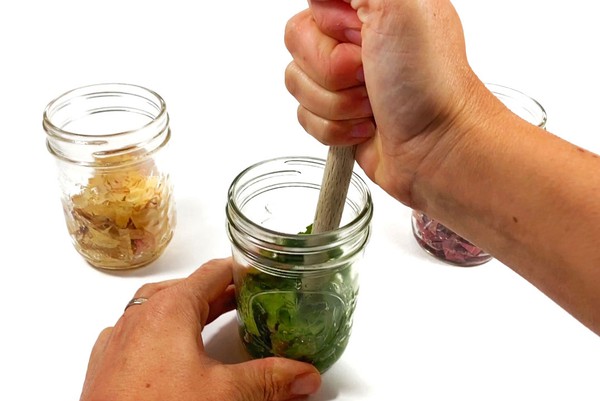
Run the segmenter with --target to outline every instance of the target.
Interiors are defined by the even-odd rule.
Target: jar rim
[[[545,128],[547,121],[547,113],[542,104],[532,97],[521,91],[504,85],[493,83],[485,83],[485,86],[514,113],[528,122],[541,128]],[[520,111],[513,108],[506,102],[507,98],[509,100],[517,101],[519,106],[522,110]],[[521,111],[526,111],[526,115]]]
[[[156,92],[140,85],[124,83],[99,83],[80,87],[65,92],[48,103],[43,114],[43,127],[46,133],[46,143],[48,151],[61,161],[80,165],[107,168],[117,165],[130,164],[149,157],[167,144],[170,139],[169,117],[164,99]],[[66,129],[73,123],[78,129]],[[114,156],[126,156],[121,158]]]
[[[124,83],[99,83],[82,86],[66,91],[49,102],[46,107],[43,114],[43,126],[48,135],[58,140],[75,143],[101,143],[103,138],[112,138],[122,136],[126,136],[130,134],[147,128],[155,124],[163,118],[167,114],[166,103],[162,97],[156,92],[143,86],[134,84]],[[67,106],[64,103],[74,98],[82,96],[105,96],[110,94],[117,94],[142,97],[147,94],[147,99],[152,97],[157,107],[158,113],[148,122],[136,128],[129,129],[107,134],[86,134],[67,130],[55,124],[52,120],[52,112]]]
[[[294,239],[301,238],[308,238],[308,235],[285,233],[261,226],[245,216],[235,202],[231,202],[232,196],[235,192],[236,186],[243,177],[249,172],[260,166],[277,162],[289,163],[290,162],[300,162],[323,166],[327,163],[324,159],[310,156],[282,156],[261,161],[253,164],[243,170],[235,177],[230,186],[228,192],[228,206],[231,206],[239,217],[254,227],[268,232],[274,234]],[[351,181],[359,184],[361,190],[364,190],[365,198],[365,204],[353,219],[347,223],[333,230],[321,233],[314,234],[310,234],[310,237],[322,237],[343,231],[355,224],[369,214],[372,207],[372,200],[370,192],[364,180],[357,174],[353,171]]]
[[[366,183],[355,171],[352,175],[351,183],[360,193],[364,202],[360,201],[360,207],[355,210],[355,215],[348,222],[336,229],[329,231],[310,235],[286,233],[262,226],[245,215],[236,201],[236,193],[246,187],[239,187],[240,182],[252,171],[260,167],[273,163],[277,165],[284,165],[288,163],[303,164],[324,169],[325,159],[307,156],[285,156],[265,160],[254,164],[246,168],[236,176],[229,187],[226,214],[228,226],[227,232],[233,244],[240,248],[239,241],[266,250],[275,248],[276,252],[281,252],[283,248],[285,253],[291,255],[314,254],[323,253],[348,243],[363,243],[369,239],[369,224],[372,218],[373,206],[371,194]],[[296,268],[303,271],[320,269],[320,266],[297,266]],[[346,257],[353,257],[350,252]],[[281,270],[290,270],[285,267]]]

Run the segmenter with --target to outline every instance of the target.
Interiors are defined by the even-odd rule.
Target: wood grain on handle
[[[339,227],[353,170],[356,146],[332,146],[329,150],[326,163],[312,231],[313,234],[329,231]]]

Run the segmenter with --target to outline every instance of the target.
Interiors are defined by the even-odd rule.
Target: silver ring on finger
[[[141,305],[147,301],[148,301],[148,298],[144,297],[134,297],[129,301],[124,309],[125,312],[129,307],[136,305]]]

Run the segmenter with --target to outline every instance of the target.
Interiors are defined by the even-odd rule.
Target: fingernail
[[[317,391],[320,385],[321,381],[320,375],[316,373],[305,373],[297,376],[292,383],[290,387],[290,392],[294,395],[305,395],[312,394]]]
[[[344,32],[345,36],[348,41],[352,43],[360,46],[362,42],[361,31],[360,29],[346,29]]]
[[[371,121],[367,121],[359,124],[354,125],[350,131],[350,136],[356,138],[365,138],[372,137],[374,134],[375,128],[374,130],[374,125]]]

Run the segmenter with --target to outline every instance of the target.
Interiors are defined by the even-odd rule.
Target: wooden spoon
[[[333,230],[338,228],[340,224],[351,178],[353,170],[356,146],[330,146],[328,153],[322,183],[312,230],[313,234],[320,233]]]

